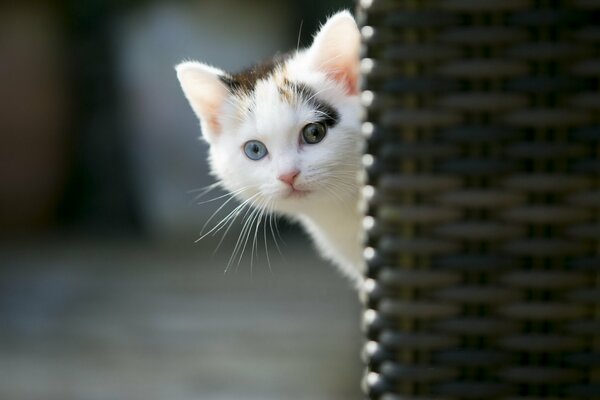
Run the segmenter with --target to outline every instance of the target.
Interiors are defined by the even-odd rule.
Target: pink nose
[[[293,170],[287,173],[283,174],[279,176],[278,177],[279,180],[286,183],[291,186],[293,186],[295,180],[298,175],[299,175],[300,171],[296,169]]]

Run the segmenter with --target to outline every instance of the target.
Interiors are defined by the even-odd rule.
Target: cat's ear
[[[193,110],[200,120],[202,124],[203,134],[206,140],[210,142],[214,137],[220,133],[221,129],[218,116],[229,93],[227,86],[223,83],[220,77],[225,76],[224,72],[216,68],[197,62],[184,62],[176,66],[177,76],[184,93]]]
[[[331,78],[344,85],[348,93],[352,95],[358,94],[359,88],[359,55],[361,43],[359,30],[355,21],[349,11],[343,11],[335,14],[325,23],[315,37],[312,45],[308,51],[309,59],[312,67],[327,74]]]

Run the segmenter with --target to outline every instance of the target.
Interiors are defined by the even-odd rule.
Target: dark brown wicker
[[[364,75],[363,101],[367,109],[363,131],[368,140],[365,164],[368,173],[367,260],[364,324],[367,340],[363,353],[368,367],[363,386],[371,399],[398,400],[493,399],[600,399],[600,1],[590,0],[361,0],[359,7],[359,20],[365,45],[361,67]]]

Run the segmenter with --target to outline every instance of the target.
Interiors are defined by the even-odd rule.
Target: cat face
[[[219,178],[224,187],[242,199],[281,211],[293,213],[310,208],[324,201],[338,202],[356,194],[360,152],[357,139],[360,114],[358,98],[358,54],[360,43],[358,30],[350,13],[342,12],[330,18],[317,35],[312,46],[306,50],[259,65],[239,74],[229,75],[217,69],[195,62],[186,62],[177,66],[178,77],[185,94],[201,122],[203,136],[210,145],[210,162],[212,173]]]

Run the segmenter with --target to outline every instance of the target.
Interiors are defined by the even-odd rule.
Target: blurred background
[[[216,191],[198,200],[199,190],[213,182],[207,173],[206,147],[199,139],[198,123],[181,92],[172,67],[183,59],[196,59],[233,71],[278,52],[309,44],[313,33],[330,13],[354,5],[349,0],[197,0],[193,1],[93,0],[19,1],[0,4],[0,400],[203,399],[358,399],[361,368],[358,351],[360,343],[359,305],[351,286],[315,254],[303,233],[281,221],[280,255],[270,237],[260,245],[251,267],[250,254],[224,273],[238,234],[234,227],[216,252],[220,234],[195,243],[205,222],[223,201],[197,204],[221,194]],[[264,248],[268,246],[271,266],[267,265]]]

